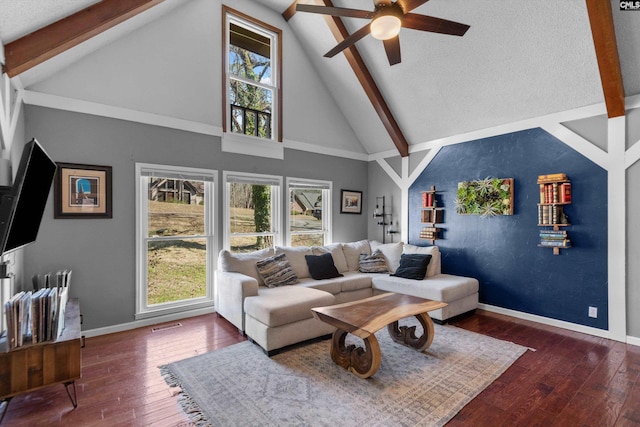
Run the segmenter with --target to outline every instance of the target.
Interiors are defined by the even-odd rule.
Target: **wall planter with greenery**
[[[513,215],[513,194],[514,178],[486,178],[481,180],[462,182],[458,182],[457,197],[455,201],[456,210],[457,214],[478,215],[485,217],[500,215]]]

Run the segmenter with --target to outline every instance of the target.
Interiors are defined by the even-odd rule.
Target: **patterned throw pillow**
[[[375,250],[372,254],[368,255],[365,253],[360,254],[359,261],[359,271],[363,273],[385,273],[389,272],[387,265],[386,260],[384,256],[380,250]]]
[[[267,286],[271,288],[280,286],[291,285],[298,283],[298,278],[287,258],[285,254],[283,253],[256,262],[257,270]]]

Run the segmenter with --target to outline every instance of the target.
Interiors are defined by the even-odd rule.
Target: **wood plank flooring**
[[[640,426],[640,348],[608,340],[478,310],[476,315],[454,322],[456,326],[532,348],[537,351],[528,351],[497,380],[465,407],[446,425],[451,426],[618,426]],[[82,354],[82,379],[77,382],[79,407],[74,410],[62,384],[17,396],[11,402],[1,426],[192,426],[178,405],[175,391],[169,388],[159,373],[158,366],[221,348],[244,340],[233,326],[223,319],[211,314],[159,325],[168,327],[155,332],[149,327],[87,339]]]

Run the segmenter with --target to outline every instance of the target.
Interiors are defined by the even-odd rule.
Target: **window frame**
[[[223,95],[222,99],[223,139],[228,138],[231,143],[241,141],[252,143],[274,142],[281,144],[283,140],[282,109],[282,31],[278,28],[261,21],[227,6],[222,5],[222,44],[223,58],[222,65]],[[271,70],[274,92],[273,97],[272,120],[272,138],[268,139],[231,132],[230,98],[229,51],[229,31],[231,22],[249,29],[254,32],[266,35],[273,41],[272,47]],[[250,82],[257,86],[264,87],[258,82]]]
[[[248,183],[256,183],[254,184],[268,183],[272,185],[271,202],[271,215],[272,232],[268,234],[273,236],[273,246],[282,246],[282,232],[281,228],[282,212],[282,188],[283,180],[282,176],[230,171],[223,171],[223,178],[222,182],[224,187],[223,192],[224,203],[223,248],[227,250],[231,251],[231,239],[230,192],[230,186],[231,180],[237,178]],[[262,235],[266,233],[242,233],[237,235],[255,236]]]
[[[287,204],[285,229],[287,246],[291,246],[293,236],[297,235],[312,234],[323,234],[323,245],[327,245],[332,243],[332,206],[333,188],[332,181],[319,180],[303,178],[286,177],[286,202]],[[291,227],[291,210],[288,204],[290,202],[291,188],[301,188],[299,187],[322,188],[322,230],[303,232],[292,232]]]
[[[216,268],[217,251],[216,232],[217,204],[215,200],[219,171],[215,170],[143,163],[135,163],[136,251],[136,310],[134,316],[136,320],[210,307],[214,307],[214,272]],[[205,238],[207,243],[206,295],[202,297],[151,305],[148,304],[148,289],[147,276],[148,272],[147,257],[148,242],[154,240],[168,240],[192,237]],[[146,173],[166,174],[172,176],[178,176],[182,179],[205,180],[205,234],[201,236],[171,236],[167,238],[148,238],[148,185]]]

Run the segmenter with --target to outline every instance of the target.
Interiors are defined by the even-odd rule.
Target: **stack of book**
[[[571,203],[571,184],[565,174],[561,173],[560,174],[540,175],[537,181],[540,187],[540,203],[545,204],[557,203],[564,204]]]
[[[5,303],[6,329],[6,339],[8,351],[29,344],[55,340],[59,337],[64,328],[65,310],[69,296],[69,290],[71,271],[67,270],[45,275],[42,289],[35,291],[18,292]]]
[[[438,230],[440,229],[433,227],[423,227],[420,233],[420,237],[421,239],[434,240],[438,239]]]
[[[567,232],[564,230],[541,230],[539,234],[540,238],[540,246],[551,247],[571,247],[571,243],[567,236]]]

